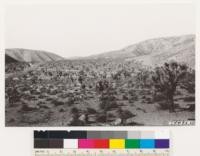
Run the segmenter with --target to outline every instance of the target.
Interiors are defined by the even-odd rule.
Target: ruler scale
[[[151,150],[131,150],[109,150],[103,149],[105,150],[91,149],[83,150],[81,149],[77,150],[61,149],[63,150],[48,149],[44,149],[42,150],[35,150],[35,151],[34,155],[37,156],[82,156],[80,155],[85,156],[117,156],[115,155],[124,156],[169,156],[169,150],[155,150],[157,151]]]
[[[169,132],[167,131],[117,131],[61,131],[34,131],[34,156],[170,156],[170,145]]]

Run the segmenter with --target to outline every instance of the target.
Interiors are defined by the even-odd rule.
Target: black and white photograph
[[[102,4],[94,4],[39,4],[7,5],[5,11],[5,126],[10,127],[31,127],[44,126],[48,127],[69,126],[184,126],[195,126],[195,8],[193,4],[185,3],[170,3]]]

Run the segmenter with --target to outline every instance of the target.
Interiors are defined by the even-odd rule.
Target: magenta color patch
[[[95,142],[93,140],[89,139],[79,139],[78,142],[78,148],[95,148]]]

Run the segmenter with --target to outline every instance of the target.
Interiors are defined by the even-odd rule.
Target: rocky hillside
[[[195,64],[195,35],[183,35],[185,36],[181,36],[169,37],[152,39],[137,43],[124,48],[120,50],[113,51],[104,53],[97,55],[90,56],[90,58],[96,58],[94,59],[103,58],[110,58],[114,59],[119,58],[126,60],[135,60],[140,61],[147,65],[158,65],[162,64],[167,61],[172,60],[176,60],[179,62],[183,62],[187,63],[190,67],[194,68]]]
[[[65,59],[55,54],[48,52],[36,50],[22,49],[15,48],[13,49],[7,49],[5,50],[6,56],[6,57],[13,58],[11,59],[16,60],[20,62],[25,62],[38,63],[42,62],[55,61]]]

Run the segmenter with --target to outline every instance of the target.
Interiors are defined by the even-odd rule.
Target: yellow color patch
[[[124,149],[125,147],[125,140],[123,139],[110,139],[109,142],[109,147],[112,149]]]

